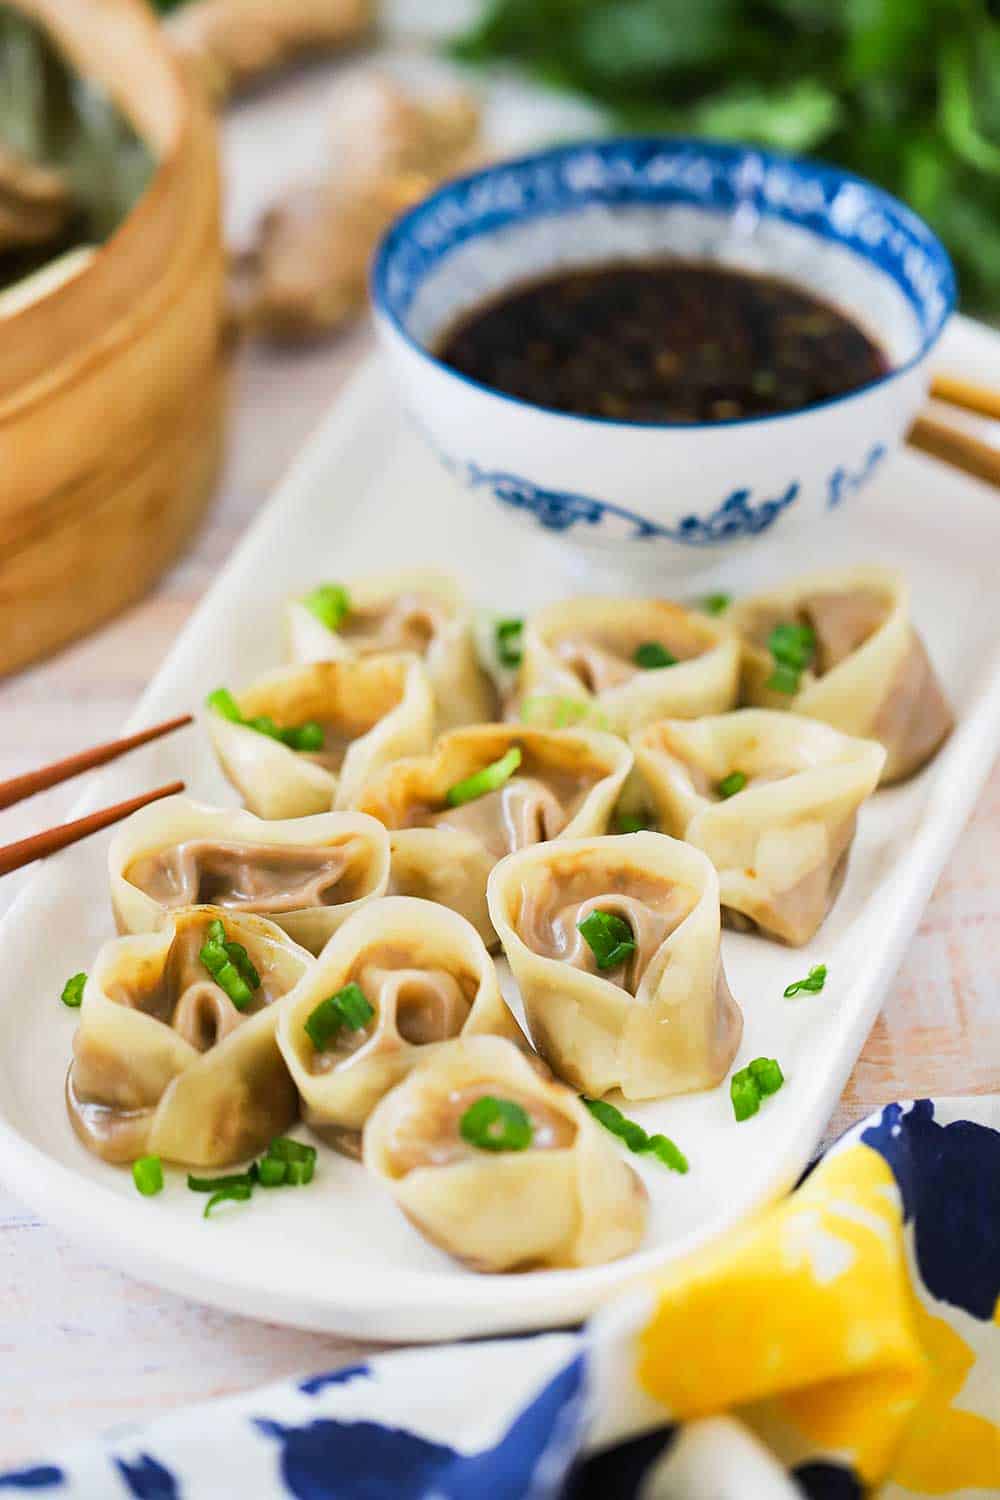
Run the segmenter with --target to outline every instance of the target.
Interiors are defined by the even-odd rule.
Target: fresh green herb
[[[718,783],[717,790],[720,798],[727,799],[735,795],[744,789],[747,783],[747,775],[739,770],[733,770]]]
[[[736,1120],[743,1121],[758,1112],[762,1099],[776,1093],[784,1083],[784,1076],[777,1060],[759,1057],[732,1075],[730,1086],[731,1099]]]
[[[771,675],[766,684],[768,689],[792,696],[798,693],[801,685],[801,673],[791,668],[780,664],[775,666]]]
[[[316,1148],[289,1137],[278,1137],[272,1140],[268,1148],[267,1156],[272,1159],[290,1163],[310,1163],[315,1165],[317,1154]]]
[[[616,818],[616,828],[618,833],[627,834],[646,830],[651,826],[646,817],[628,813],[619,813]]]
[[[260,1160],[257,1166],[257,1179],[261,1187],[272,1188],[285,1184],[289,1166],[287,1162],[267,1156]]]
[[[250,1182],[234,1181],[228,1185],[212,1194],[205,1206],[203,1217],[207,1219],[217,1206],[225,1202],[245,1202],[251,1198],[253,1188]]]
[[[305,1031],[317,1052],[325,1051],[340,1029],[346,1026],[349,1030],[359,1030],[365,1027],[376,1013],[368,1001],[359,985],[353,981],[335,993],[325,998],[312,1010],[305,1023]]]
[[[578,929],[593,952],[598,968],[603,971],[613,968],[628,958],[637,948],[631,927],[625,920],[616,914],[595,909],[577,923]]]
[[[497,621],[495,627],[495,635],[497,655],[501,665],[511,669],[520,666],[522,658],[521,638],[525,621],[517,618],[509,618]]]
[[[313,1179],[315,1164],[314,1158],[301,1161],[292,1161],[280,1164],[286,1167],[286,1183],[290,1186],[297,1186],[308,1185]]]
[[[514,1101],[483,1095],[465,1110],[459,1121],[459,1132],[464,1140],[479,1149],[495,1152],[521,1151],[530,1147],[533,1137],[533,1127],[529,1116],[523,1107]]]
[[[823,990],[828,973],[826,964],[821,964],[811,968],[806,978],[798,980],[788,985],[783,992],[785,998],[791,998],[802,992],[818,993]]]
[[[878,182],[907,200],[947,240],[965,299],[996,314],[1000,307],[1000,159],[1000,31],[995,4],[981,0],[959,7],[941,0],[847,0],[835,5],[816,0],[760,0],[751,7],[737,0],[632,0],[492,0],[475,10],[476,22],[451,48],[465,61],[518,63],[549,85],[586,95],[621,129],[741,140],[783,151],[816,155]]]
[[[636,665],[645,670],[651,670],[673,666],[678,663],[678,658],[660,643],[654,641],[642,642],[636,649],[633,658]]]
[[[556,729],[570,728],[581,725],[605,731],[609,729],[609,721],[601,709],[594,703],[557,695],[532,695],[522,701],[520,715],[523,722]]]
[[[253,991],[260,987],[261,980],[244,946],[226,939],[223,923],[216,918],[207,927],[205,941],[199,952],[199,959],[217,984],[240,1011],[246,1010],[253,998]]]
[[[727,610],[732,602],[732,595],[722,592],[715,592],[704,597],[701,604],[702,610],[706,613],[713,616],[719,616]]]
[[[687,1159],[673,1141],[661,1134],[649,1136],[641,1126],[624,1115],[615,1107],[606,1101],[582,1096],[582,1101],[599,1123],[616,1136],[634,1153],[653,1155],[665,1166],[681,1174],[688,1173],[689,1165]]]
[[[782,623],[775,627],[769,636],[767,645],[775,665],[772,675],[767,684],[768,688],[793,696],[799,690],[801,674],[814,658],[816,642],[814,632],[809,626],[795,623]]]
[[[87,972],[79,972],[67,980],[62,990],[60,998],[63,1004],[69,1008],[78,1008],[82,1005],[83,993],[87,979]]]
[[[522,762],[522,753],[519,747],[513,745],[502,757],[452,786],[446,793],[446,800],[451,807],[458,807],[501,788],[514,774]]]
[[[231,722],[271,738],[295,751],[310,752],[322,750],[325,737],[322,725],[315,721],[307,721],[300,725],[281,728],[270,715],[246,717],[230,691],[225,688],[218,688],[207,696],[206,703],[209,709]]]
[[[350,612],[350,598],[346,588],[338,584],[321,584],[301,598],[302,605],[331,632],[337,632]]]
[[[243,1184],[251,1188],[255,1179],[252,1170],[246,1172],[227,1174],[210,1178],[200,1178],[190,1174],[186,1177],[189,1190],[200,1193],[212,1194],[228,1188],[236,1184]]]
[[[135,1160],[132,1164],[132,1175],[135,1186],[143,1196],[155,1196],[164,1188],[164,1177],[161,1159],[156,1155],[149,1155]]]

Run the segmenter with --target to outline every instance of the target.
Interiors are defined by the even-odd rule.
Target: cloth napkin
[[[1000,1096],[891,1104],[844,1136],[786,1200],[603,1311],[583,1331],[409,1351],[184,1411],[70,1451],[56,1460],[0,1476],[0,1490],[79,1500],[229,1500],[633,1500],[838,1500],[1000,1496],[1000,1103]]]

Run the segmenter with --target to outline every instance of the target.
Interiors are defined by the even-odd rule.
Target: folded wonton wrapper
[[[259,679],[236,699],[246,717],[270,715],[281,728],[297,727],[310,720],[319,721],[327,732],[327,747],[318,753],[297,752],[278,741],[210,710],[207,716],[209,732],[224,771],[252,812],[266,819],[284,819],[349,807],[366,779],[383,766],[403,756],[419,753],[429,748],[433,737],[433,697],[424,665],[414,656],[392,655],[337,662],[319,662],[279,669]]]
[[[478,661],[472,612],[457,581],[449,575],[429,570],[408,570],[353,579],[347,586],[351,612],[336,632],[329,629],[299,600],[292,600],[287,607],[288,652],[295,663],[337,660],[390,652],[412,652],[424,660],[434,692],[438,730],[493,719],[497,708],[495,689]]]
[[[356,804],[388,827],[392,853],[391,889],[437,901],[457,911],[470,920],[489,947],[497,942],[486,905],[486,882],[493,867],[505,854],[547,838],[580,836],[606,832],[619,795],[632,766],[632,752],[612,734],[581,730],[552,731],[491,723],[458,730],[440,739],[431,755],[398,762],[367,783]],[[453,809],[446,804],[448,789],[498,759],[516,744],[524,757],[515,775],[501,789]]]
[[[109,1162],[129,1162],[147,1153],[197,1167],[226,1166],[254,1154],[294,1121],[298,1113],[296,1092],[277,1046],[275,1032],[282,1000],[314,964],[313,957],[265,918],[204,906],[179,911],[158,932],[112,939],[99,950],[86,983],[67,1084],[67,1100],[72,1126],[86,1147]],[[249,1008],[240,1013],[198,958],[210,922],[222,919],[228,939],[244,945],[262,981]]]
[[[743,639],[743,698],[751,704],[799,713],[823,721],[849,734],[877,740],[888,750],[881,783],[885,784],[911,776],[931,758],[951,730],[953,717],[922,641],[911,625],[909,586],[901,574],[884,568],[861,566],[815,573],[732,606],[725,617]],[[773,628],[783,622],[810,625],[818,641],[815,666],[802,672],[800,692],[788,695],[767,687],[775,666],[766,644]]]
[[[488,881],[489,910],[522,996],[527,1023],[534,1045],[560,1078],[587,1093],[599,1096],[618,1086],[627,1099],[651,1098],[713,1087],[723,1078],[739,1046],[743,1017],[728,988],[720,954],[719,884],[717,874],[704,853],[659,833],[641,832],[622,836],[561,841],[512,854],[498,864]],[[636,950],[625,962],[601,974],[577,924],[595,910],[617,915],[631,926]]]
[[[508,1041],[493,1037],[475,1037],[447,1043],[418,1065],[375,1109],[364,1131],[364,1164],[388,1187],[403,1212],[431,1241],[479,1271],[499,1272],[536,1267],[570,1267],[606,1263],[636,1250],[645,1232],[649,1204],[644,1184],[606,1133],[572,1091],[550,1079],[535,1062]],[[500,1152],[479,1149],[463,1141],[458,1128],[463,1111],[484,1095],[516,1102],[531,1116],[534,1136],[528,1149]]]
[[[807,942],[820,926],[841,888],[860,804],[876,789],[886,752],[877,742],[847,736],[827,726],[795,714],[749,709],[694,722],[666,721],[649,727],[632,737],[637,767],[663,830],[706,852],[718,871],[722,906],[738,916],[733,925],[753,924],[768,935],[794,945]],[[718,795],[718,783],[737,770],[748,779],[744,788],[724,799]]]
[[[521,710],[538,711],[545,705],[529,703],[531,699],[560,698],[596,704],[613,732],[623,735],[663,717],[694,718],[723,711],[735,705],[739,682],[739,641],[726,625],[663,599],[579,598],[550,605],[528,620],[523,633],[523,658],[516,697]],[[633,659],[636,648],[647,643],[660,644],[678,659],[675,666],[647,669],[637,666]]]
[[[524,1043],[524,1038],[500,994],[495,967],[476,931],[453,911],[419,899],[397,896],[370,903],[339,929],[284,1010],[277,1039],[302,1099],[304,1118],[338,1149],[356,1155],[360,1148],[360,1132],[374,1105],[428,1053],[458,1035],[491,1033]],[[304,1026],[318,1004],[352,983],[358,984],[376,1015],[358,1032],[342,1026],[331,1049],[318,1054]]]
[[[365,902],[386,893],[390,869],[389,840],[382,825],[359,813],[335,812],[281,821],[261,819],[244,810],[210,807],[179,795],[157,802],[135,813],[116,834],[108,854],[112,905],[120,933],[138,933],[156,930],[173,910],[203,903],[266,916],[313,953],[318,953],[335,930]]]

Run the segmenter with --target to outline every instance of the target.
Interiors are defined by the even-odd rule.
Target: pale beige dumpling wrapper
[[[296,1120],[299,1100],[274,1036],[282,1003],[316,961],[266,918],[199,906],[178,913],[156,932],[113,939],[101,947],[87,976],[67,1084],[67,1103],[73,1128],[86,1147],[109,1162],[129,1162],[147,1153],[195,1167],[223,1167],[255,1154]],[[241,1014],[198,959],[210,922],[222,919],[228,940],[243,944],[262,981],[250,1008]]]
[[[393,760],[427,750],[433,739],[433,696],[425,667],[415,656],[395,655],[336,662],[318,662],[278,669],[260,678],[235,698],[244,717],[271,716],[280,728],[298,727],[309,721],[321,722],[328,738],[323,752],[298,752],[267,735],[229,720],[209,708],[206,723],[224,773],[240,793],[248,808],[259,817],[280,820],[350,807],[367,777]]]
[[[190,905],[208,904],[267,917],[310,951],[317,954],[336,929],[365,902],[386,894],[391,859],[388,834],[376,820],[356,812],[330,812],[289,820],[266,820],[242,809],[214,808],[180,795],[156,802],[127,819],[111,842],[108,861],[112,906],[120,933],[140,933],[156,930],[171,912]]]
[[[434,570],[415,569],[371,575],[348,580],[345,585],[351,608],[341,627],[332,631],[298,598],[287,605],[287,640],[290,659],[297,663],[349,659],[387,652],[412,652],[424,660],[434,695],[438,731],[491,719],[497,711],[497,692],[478,659],[473,613],[456,578]]]
[[[721,902],[733,925],[754,925],[765,934],[795,946],[807,942],[822,924],[840,889],[856,827],[858,808],[877,786],[886,753],[879,743],[845,735],[824,724],[794,714],[749,708],[695,722],[669,721],[647,727],[633,737],[637,768],[662,830],[704,851],[718,870]],[[719,797],[718,786],[735,771],[748,778],[744,787],[726,798]]]
[[[610,1138],[572,1091],[550,1079],[531,1058],[507,1041],[492,1037],[476,1037],[445,1043],[385,1097],[372,1114],[364,1131],[364,1163],[388,1189],[413,1225],[436,1245],[480,1272],[502,1272],[541,1267],[577,1267],[610,1262],[637,1250],[645,1234],[649,1202],[644,1184]],[[480,1150],[464,1142],[457,1128],[461,1112],[483,1094],[519,1103],[532,1120],[534,1138],[527,1150],[499,1152]]]
[[[660,833],[642,833],[552,842],[510,855],[494,868],[488,887],[489,910],[522,996],[527,1026],[536,1049],[561,1079],[588,1094],[601,1096],[618,1087],[628,1100],[648,1099],[714,1087],[725,1075],[740,1043],[743,1017],[730,992],[721,960],[719,885],[714,867],[702,852]],[[636,947],[632,956],[614,970],[601,972],[577,925],[594,911],[612,914],[629,924]]]
[[[914,774],[933,756],[953,727],[953,716],[922,641],[911,623],[910,588],[902,574],[882,567],[862,566],[816,572],[732,605],[725,617],[743,639],[742,698],[751,705],[795,712],[827,723],[847,734],[878,740],[888,751],[881,784],[896,782]],[[813,628],[817,642],[817,663],[801,673],[799,691],[788,695],[768,687],[775,665],[766,643],[773,628],[781,623],[803,623]]]
[[[613,732],[625,736],[650,722],[666,717],[695,718],[734,707],[738,695],[740,650],[738,638],[723,623],[663,599],[650,598],[583,597],[547,606],[529,619],[523,633],[523,656],[516,697],[519,712],[540,713],[543,705],[532,700],[560,698],[596,704]],[[675,665],[644,670],[632,659],[638,646],[648,643],[660,644],[678,658]]]
[[[486,901],[486,882],[496,862],[507,853],[545,838],[575,837],[606,832],[633,762],[632,752],[620,739],[608,733],[582,730],[551,731],[491,723],[457,730],[440,739],[431,755],[397,762],[367,784],[356,804],[388,827],[392,853],[391,887],[394,891],[440,902],[469,919],[489,947],[497,944]],[[516,745],[524,757],[514,776],[497,791],[452,810],[446,802],[448,789],[499,759]],[[420,819],[433,820],[435,826],[417,826]]]
[[[360,1149],[360,1132],[377,1102],[423,1058],[454,1036],[490,1033],[523,1043],[524,1038],[501,995],[494,965],[477,933],[464,919],[446,908],[414,898],[391,896],[365,906],[337,932],[287,1005],[278,1032],[278,1041],[301,1097],[305,1119],[338,1149],[353,1155]],[[352,983],[359,985],[375,1015],[356,1033],[342,1026],[332,1047],[320,1054],[306,1031],[306,1023],[319,1004]]]

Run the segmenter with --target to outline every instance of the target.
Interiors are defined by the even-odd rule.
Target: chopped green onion
[[[477,1148],[494,1152],[519,1151],[526,1149],[531,1145],[534,1133],[530,1117],[523,1107],[514,1101],[483,1095],[465,1110],[459,1121],[459,1130],[463,1139]]]
[[[665,1166],[682,1174],[688,1173],[689,1164],[685,1156],[672,1140],[659,1133],[651,1136],[636,1122],[631,1120],[607,1101],[581,1096],[584,1104],[601,1125],[621,1140],[632,1153],[653,1155]]]
[[[305,1030],[316,1051],[321,1052],[327,1049],[330,1042],[341,1028],[345,1026],[352,1030],[359,1030],[365,1027],[375,1015],[375,1011],[356,982],[351,982],[336,993],[324,999],[313,1009],[305,1023]]]
[[[501,665],[510,668],[516,668],[521,664],[522,656],[521,640],[524,624],[523,619],[509,618],[496,621],[495,634],[497,655]]]
[[[324,730],[317,721],[307,721],[300,726],[278,731],[278,738],[291,749],[301,752],[314,752],[322,750],[325,739]]]
[[[718,783],[717,792],[722,799],[728,799],[744,789],[747,783],[747,775],[741,771],[735,769]]]
[[[793,669],[784,665],[778,664],[774,669],[766,684],[769,690],[780,692],[789,696],[793,696],[799,692],[801,674]]]
[[[557,729],[574,727],[582,724],[595,729],[608,730],[610,725],[605,713],[594,703],[559,695],[541,695],[530,695],[522,701],[520,715],[522,722]]]
[[[243,980],[251,990],[259,988],[261,984],[260,976],[248,954],[247,949],[240,943],[233,941],[223,943],[227,954]]]
[[[250,1199],[252,1192],[252,1184],[248,1182],[241,1182],[235,1181],[216,1192],[211,1196],[206,1204],[203,1217],[207,1219],[218,1205],[226,1201],[244,1202]]]
[[[815,633],[808,625],[786,622],[776,626],[768,638],[767,646],[776,666],[767,684],[769,689],[791,695],[799,691],[801,674],[814,658],[816,644]]]
[[[252,990],[260,986],[260,978],[241,945],[220,940],[218,934],[223,925],[216,920],[209,927],[205,942],[199,952],[199,959],[217,984],[224,992],[238,1010],[244,1011],[252,1001]],[[247,974],[242,973],[239,966],[240,960],[229,951],[234,948],[240,950],[246,960]]]
[[[743,1121],[758,1112],[762,1099],[776,1093],[784,1083],[784,1075],[776,1059],[760,1057],[752,1061],[744,1068],[737,1071],[732,1077],[730,1085],[731,1099],[736,1120]]]
[[[317,1154],[316,1148],[289,1137],[277,1137],[271,1141],[267,1151],[268,1158],[289,1163],[305,1163],[309,1162],[315,1165]]]
[[[718,616],[724,613],[732,603],[732,595],[724,592],[715,592],[705,596],[702,602],[702,610],[712,616]]]
[[[281,1186],[285,1183],[290,1163],[278,1159],[266,1156],[257,1163],[257,1179],[262,1187],[269,1188]]]
[[[215,1193],[236,1184],[244,1184],[251,1188],[254,1180],[252,1170],[247,1172],[228,1174],[210,1178],[200,1178],[190,1174],[187,1178],[187,1185],[190,1191],[202,1193]]]
[[[786,987],[783,993],[785,998],[790,998],[804,991],[814,993],[820,992],[824,987],[828,972],[826,964],[820,964],[811,968],[806,978],[793,982]]]
[[[161,1159],[156,1155],[148,1155],[132,1162],[132,1175],[135,1186],[143,1196],[153,1196],[161,1192],[164,1186],[164,1177]]]
[[[626,834],[647,830],[650,826],[644,817],[635,814],[619,813],[616,819],[616,828],[619,833]]]
[[[512,777],[522,762],[522,753],[520,747],[512,746],[502,757],[452,786],[446,793],[446,802],[453,807],[458,807],[499,789]]]
[[[308,610],[329,630],[335,632],[340,628],[350,611],[350,598],[346,588],[338,584],[321,584],[301,598],[302,605]]]
[[[633,660],[640,668],[648,670],[668,667],[678,664],[678,658],[659,642],[649,641],[640,644],[634,652]]]
[[[60,998],[63,1004],[69,1008],[78,1008],[82,1005],[83,993],[87,979],[87,972],[79,972],[67,980],[62,990]]]
[[[632,930],[628,923],[616,914],[595,909],[577,923],[578,929],[592,950],[599,970],[607,970],[615,967],[629,957],[637,947]]]
[[[212,710],[233,723],[244,724],[244,717],[232,693],[224,687],[220,687],[208,695],[206,699],[206,705]]]
[[[286,1167],[286,1180],[288,1185],[293,1186],[307,1185],[313,1179],[315,1164],[313,1159],[302,1161],[293,1161],[281,1164]]]

